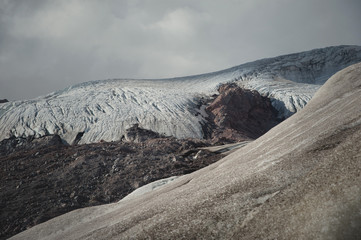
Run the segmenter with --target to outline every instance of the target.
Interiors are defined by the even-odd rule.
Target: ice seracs
[[[209,96],[215,93],[220,83],[235,82],[243,87],[255,90],[270,98],[274,107],[278,110],[280,118],[286,118],[305,106],[317,90],[332,74],[349,65],[361,61],[361,47],[355,46],[337,46],[260,60],[217,72],[180,78],[144,80],[118,79],[88,82],[76,85],[45,96],[30,100],[4,103],[0,105],[0,140],[13,136],[20,137],[34,136],[38,137],[51,134],[58,134],[65,142],[72,144],[76,140],[79,144],[103,141],[113,141],[120,140],[124,134],[126,129],[137,123],[143,128],[149,129],[162,134],[183,138],[190,137],[203,138],[202,124],[206,121],[198,108],[199,98]]]

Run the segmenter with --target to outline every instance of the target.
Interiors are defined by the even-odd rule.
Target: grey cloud
[[[65,1],[21,0],[12,1],[0,0],[0,98],[17,99],[33,98],[81,82],[100,79],[117,78],[153,78],[181,76],[218,70],[261,58],[333,45],[346,44],[361,45],[361,33],[359,29],[361,4],[358,0],[276,0],[272,1],[262,0],[225,1],[221,0],[208,1],[150,0]]]

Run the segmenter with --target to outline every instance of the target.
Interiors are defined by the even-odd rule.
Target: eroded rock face
[[[255,139],[262,135],[281,121],[277,118],[277,114],[269,99],[261,96],[258,92],[240,88],[237,84],[226,84],[219,87],[219,96],[205,109],[209,114],[209,120],[213,126],[212,133],[209,134],[213,142],[232,142],[250,139]]]

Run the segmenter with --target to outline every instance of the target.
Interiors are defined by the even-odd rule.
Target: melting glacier
[[[313,50],[305,52],[264,59],[240,65],[223,71],[193,76],[167,79],[150,79],[146,80],[120,79],[102,80],[83,83],[32,100],[16,101],[0,104],[0,140],[13,136],[18,137],[26,137],[31,136],[38,137],[51,134],[58,134],[65,142],[72,144],[78,134],[83,133],[79,143],[85,143],[120,140],[126,129],[137,123],[143,128],[152,130],[159,133],[180,138],[203,138],[202,124],[206,122],[205,115],[199,107],[199,99],[217,93],[217,88],[220,84],[234,82],[246,88],[255,90],[270,98],[273,105],[278,111],[280,118],[286,118],[303,108],[322,84],[334,73],[349,65],[361,61],[361,47],[355,46],[340,46]]]

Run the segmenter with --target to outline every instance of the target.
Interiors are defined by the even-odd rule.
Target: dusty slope
[[[361,64],[357,64],[339,72],[326,83],[303,110],[274,128],[262,137],[216,163],[201,170],[180,178],[160,189],[133,199],[123,201],[119,203],[73,211],[35,227],[14,237],[14,239],[126,239],[130,238],[177,239],[267,239],[355,239],[361,235],[361,130]]]

